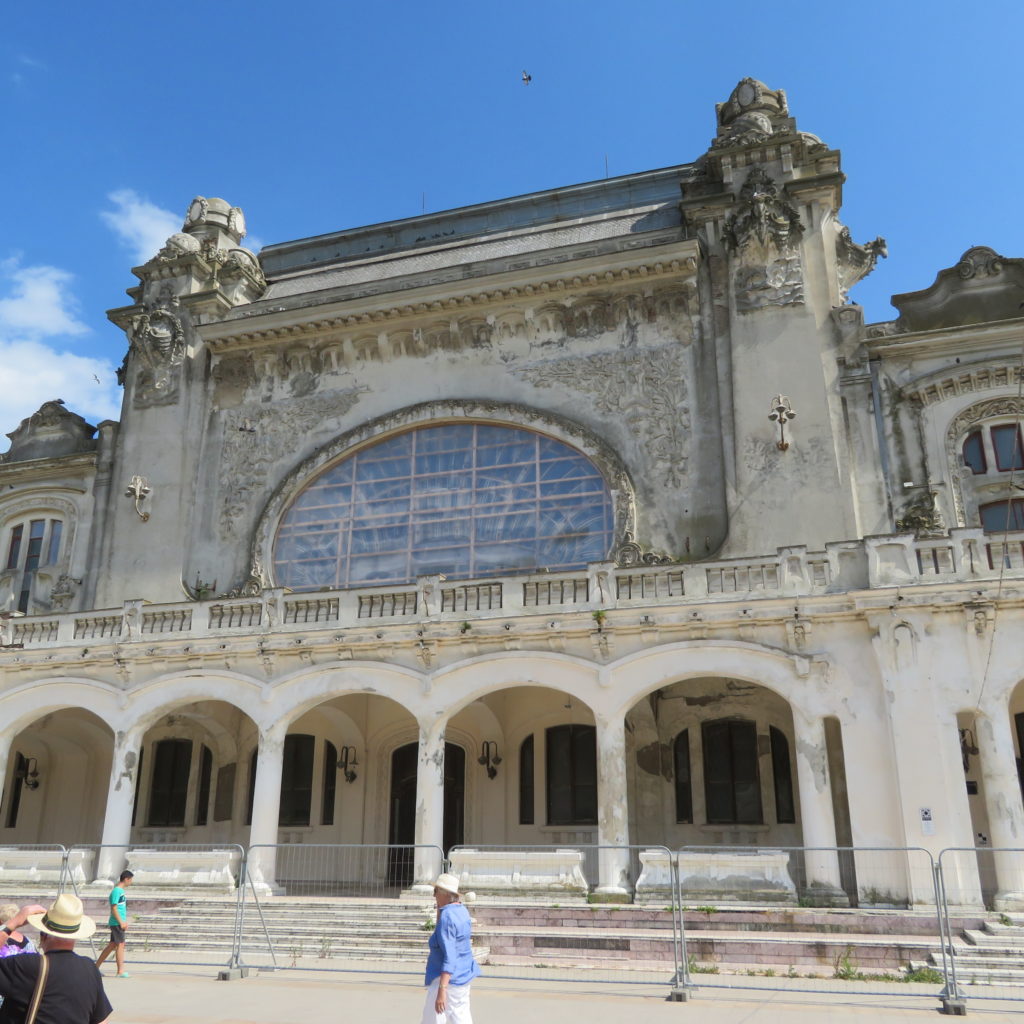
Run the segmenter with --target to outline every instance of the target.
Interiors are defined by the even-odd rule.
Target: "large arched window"
[[[321,473],[299,495],[282,518],[272,557],[276,583],[297,590],[408,582],[423,574],[475,577],[544,569],[565,571],[607,558],[612,547],[614,519],[609,487],[598,468],[582,453],[550,437],[524,429],[485,424],[461,423],[413,429],[364,448]]]

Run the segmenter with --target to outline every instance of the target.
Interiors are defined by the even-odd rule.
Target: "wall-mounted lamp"
[[[483,741],[481,748],[481,753],[478,758],[478,762],[481,766],[485,766],[488,778],[493,780],[497,774],[497,766],[501,764],[502,760],[498,753],[498,749],[495,741]]]
[[[355,769],[358,765],[356,751],[356,747],[346,745],[341,748],[340,755],[336,766],[343,774],[346,782],[351,783],[355,781],[357,777],[357,773]]]
[[[963,766],[965,773],[969,770],[969,762],[971,756],[977,756],[979,753],[979,749],[976,744],[976,738],[972,729],[969,728],[959,729],[960,742]]]
[[[778,422],[780,429],[780,438],[777,444],[777,448],[782,451],[787,450],[790,446],[785,437],[785,424],[794,418],[796,414],[788,397],[780,394],[771,400],[771,412],[768,418],[774,422]]]
[[[37,760],[34,756],[24,760],[22,764],[15,772],[15,778],[23,780],[23,785],[30,790],[34,790],[38,788],[40,784]]]

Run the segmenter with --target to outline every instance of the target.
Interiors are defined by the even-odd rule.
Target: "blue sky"
[[[1018,2],[747,2],[527,0],[507,4],[293,0],[290,5],[128,3],[14,5],[6,11],[0,45],[0,110],[6,140],[0,170],[5,200],[0,218],[0,430],[8,431],[44,401],[58,396],[93,422],[116,416],[121,397],[112,377],[125,349],[125,337],[104,317],[135,281],[130,272],[178,228],[193,195],[220,196],[243,208],[256,246],[447,208],[604,177],[621,174],[692,161],[705,151],[714,133],[714,109],[747,74],[786,91],[799,127],[842,151],[846,182],[842,218],[859,242],[886,236],[891,257],[852,292],[872,321],[890,318],[889,295],[926,287],[969,246],[986,243],[1007,256],[1024,256],[1021,166],[1024,155],[1019,78],[1024,6]]]

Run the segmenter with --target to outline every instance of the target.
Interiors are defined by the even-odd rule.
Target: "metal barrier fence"
[[[944,945],[946,955],[946,996],[960,1005],[965,1006],[968,992],[972,1000],[1024,1000],[1024,848],[981,847],[947,848],[938,855],[937,878],[941,889]],[[997,921],[986,920],[980,928],[965,931],[962,943],[955,942],[951,915],[981,903],[999,917]]]
[[[239,884],[245,873],[246,852],[240,844],[164,844],[131,845],[77,844],[68,848],[60,890],[70,887],[80,898],[105,899],[124,869],[131,870],[148,900],[159,901],[157,894],[164,894],[169,903],[165,908],[143,914],[132,910],[132,897],[129,893],[129,949],[152,964],[185,965],[232,965],[243,887]],[[183,929],[181,904],[201,897],[201,908]],[[97,921],[101,942],[106,923],[106,916]],[[95,956],[96,938],[89,940]]]
[[[1024,999],[1024,849],[949,848],[934,859],[925,849],[848,847],[807,848],[615,846],[477,846],[452,847],[449,868],[462,878],[462,888],[477,890],[475,937],[488,953],[487,976],[671,985],[673,997],[687,998],[699,988],[731,987],[849,994],[854,980],[859,994],[936,995],[950,1013],[962,1010],[967,992],[976,1000]],[[135,903],[128,954],[158,964],[226,964],[230,967],[421,974],[433,918],[431,881],[449,862],[437,846],[289,844],[244,848],[234,844],[168,844],[140,846],[21,844],[0,847],[0,900],[20,893],[33,903],[68,888],[100,905],[125,866],[136,872],[140,900],[169,896],[165,910]],[[186,934],[180,927],[185,903],[202,894]],[[267,896],[302,898],[303,926],[298,933],[292,903]]]

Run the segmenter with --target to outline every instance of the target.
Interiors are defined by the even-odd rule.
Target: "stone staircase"
[[[982,985],[1024,987],[1024,914],[1003,914],[999,920],[985,920],[979,929],[964,928],[961,940],[954,940],[952,948],[957,980],[960,985]],[[941,969],[942,961],[941,946],[929,952],[928,960],[917,965]]]

